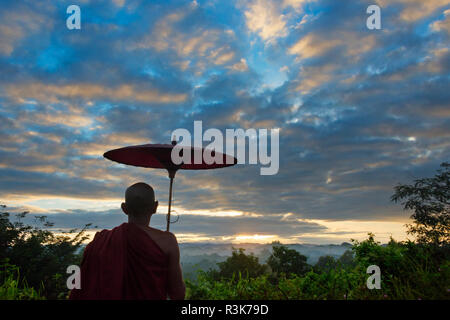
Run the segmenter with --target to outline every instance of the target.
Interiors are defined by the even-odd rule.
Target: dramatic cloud
[[[60,86],[50,85],[45,85],[41,83],[33,83],[21,86],[17,85],[13,85],[6,88],[6,91],[9,96],[19,102],[23,102],[26,98],[48,103],[57,102],[63,99],[81,98],[86,100],[93,99],[105,98],[111,101],[124,100],[131,100],[139,102],[154,102],[167,103],[182,102],[186,100],[186,94],[175,94],[177,95],[162,94],[157,91],[151,90],[138,90],[132,86],[125,84],[112,88],[110,88],[94,84],[85,83],[81,84],[73,84]]]
[[[444,0],[431,0],[427,1],[415,0],[375,0],[383,7],[387,7],[390,5],[400,4],[402,8],[400,18],[407,21],[414,21],[428,17],[431,14],[438,9],[443,7],[448,6],[448,1]]]
[[[119,210],[125,188],[136,181],[145,181],[153,185],[161,206],[152,223],[163,228],[167,202],[168,180],[166,172],[126,166],[102,158],[104,151],[124,146],[147,143],[169,143],[173,129],[184,128],[193,133],[193,121],[202,120],[204,129],[280,129],[280,167],[277,175],[261,177],[259,165],[238,165],[230,168],[198,172],[177,172],[174,188],[174,210],[181,218],[172,228],[181,241],[288,241],[343,242],[372,231],[386,241],[391,233],[402,239],[409,213],[389,201],[395,185],[433,174],[441,163],[450,159],[450,116],[449,99],[450,54],[449,1],[386,1],[284,0],[163,2],[119,1],[80,1],[82,16],[81,30],[68,30],[65,25],[67,1],[17,1],[1,4],[0,13],[0,202],[18,210],[22,208],[51,217],[59,228],[81,227],[90,221],[100,228],[110,228],[127,220]],[[367,7],[375,3],[381,6],[382,30],[366,29]]]

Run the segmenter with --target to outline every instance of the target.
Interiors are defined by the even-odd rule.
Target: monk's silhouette
[[[71,290],[70,299],[166,299],[178,300],[185,298],[185,285],[182,277],[179,248],[176,237],[172,233],[156,229],[149,226],[151,217],[156,211],[158,203],[155,199],[154,190],[148,184],[140,182],[132,185],[126,190],[125,201],[122,205],[122,209],[128,217],[128,223],[124,223],[114,229],[97,232],[93,240],[85,249],[81,266],[81,288]]]

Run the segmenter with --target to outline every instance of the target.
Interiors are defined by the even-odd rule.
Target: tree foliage
[[[0,212],[0,264],[16,266],[20,276],[18,279],[20,285],[26,282],[26,284],[33,288],[42,288],[42,295],[47,298],[51,299],[64,298],[68,292],[66,285],[66,270],[69,265],[79,264],[81,260],[80,247],[82,243],[86,238],[85,230],[90,226],[88,225],[80,231],[72,230],[66,235],[56,235],[55,233],[45,229],[54,225],[44,216],[36,216],[34,220],[42,226],[33,226],[25,224],[21,221],[28,215],[28,212],[23,212],[16,215],[17,220],[13,222],[8,212]],[[6,273],[0,280],[0,283],[6,281]],[[2,206],[4,210],[7,207]]]
[[[236,279],[243,275],[252,278],[259,276],[266,272],[267,269],[265,265],[260,264],[257,257],[252,254],[247,255],[244,253],[245,249],[241,248],[232,248],[232,256],[228,258],[223,262],[218,263],[219,270],[210,270],[209,273],[213,278],[218,279]]]
[[[329,272],[329,271],[334,269],[337,267],[337,263],[336,259],[332,256],[327,255],[325,256],[320,256],[318,260],[314,267],[315,271],[320,272]]]
[[[395,192],[391,199],[393,202],[401,202],[405,210],[412,210],[415,212],[410,216],[414,220],[412,224],[408,224],[408,233],[416,236],[416,240],[420,243],[432,243],[436,245],[441,245],[448,244],[450,237],[450,163],[441,163],[441,169],[437,170],[437,174],[431,178],[424,178],[415,180],[413,184],[407,185],[399,185],[394,188]]]
[[[278,244],[272,244],[272,250],[273,252],[269,258],[268,257],[267,263],[270,267],[274,273],[279,274],[283,273],[289,276],[295,274],[300,275],[305,273],[309,270],[309,266],[306,261],[307,261],[307,257],[292,249],[290,249],[286,246]]]

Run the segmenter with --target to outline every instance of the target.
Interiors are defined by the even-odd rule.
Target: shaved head
[[[153,188],[149,185],[143,182],[139,182],[134,184],[127,188],[125,195],[125,205],[128,212],[126,213],[136,216],[143,215],[147,213],[155,207],[155,196]]]

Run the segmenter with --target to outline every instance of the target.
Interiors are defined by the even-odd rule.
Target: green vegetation
[[[448,249],[426,245],[419,245],[412,242],[396,242],[392,240],[384,246],[376,242],[373,235],[369,234],[369,238],[361,242],[353,241],[352,251],[346,253],[337,261],[330,257],[321,258],[315,266],[306,266],[293,273],[293,267],[289,260],[276,263],[278,270],[274,271],[263,265],[255,266],[253,257],[247,255],[247,261],[252,261],[252,266],[260,270],[266,270],[262,275],[250,274],[237,269],[233,274],[229,274],[229,265],[237,258],[230,257],[224,264],[220,264],[218,272],[199,272],[197,281],[187,281],[187,294],[189,299],[448,299],[450,295],[450,267]],[[382,273],[380,290],[369,290],[366,286],[366,281],[369,276],[366,272],[368,265],[379,265]],[[273,261],[280,252],[290,251],[287,247],[277,244],[269,261]],[[233,252],[235,256],[239,254],[241,260],[245,260],[242,250]],[[354,255],[349,262],[350,253]]]
[[[252,254],[248,255],[244,253],[245,250],[241,248],[237,249],[233,248],[232,255],[226,261],[218,263],[219,271],[212,269],[208,270],[208,275],[213,281],[222,279],[235,280],[234,275],[238,273],[245,274],[245,276],[253,278],[264,274],[266,270],[266,266],[259,264],[258,260],[259,259]]]
[[[408,225],[408,233],[414,235],[418,243],[428,243],[436,245],[448,245],[450,238],[450,163],[442,163],[438,173],[432,178],[416,179],[412,185],[399,185],[395,187],[395,192],[391,199],[392,201],[401,202],[405,210],[413,210],[414,212],[411,216],[413,223]]]
[[[270,268],[275,275],[284,274],[288,276],[295,275],[301,275],[307,272],[308,268],[307,262],[307,257],[299,253],[295,250],[289,249],[285,246],[276,244],[273,247],[273,253],[268,259],[267,263]]]
[[[1,265],[0,276],[2,280],[0,287],[0,300],[40,300],[44,298],[37,292],[34,288],[30,288],[25,281],[20,281],[20,275],[18,267],[5,262],[5,263]]]
[[[69,231],[68,235],[57,235],[51,231],[45,230],[38,226],[25,225],[21,220],[27,216],[28,212],[23,212],[16,215],[17,221],[11,222],[9,212],[1,212],[0,217],[0,267],[2,271],[0,275],[0,288],[4,299],[11,298],[35,298],[39,295],[47,299],[63,299],[67,297],[68,291],[66,284],[66,270],[69,265],[80,264],[81,260],[80,246],[86,238],[85,230],[89,225],[75,234],[76,230]],[[51,227],[45,216],[38,216],[35,221],[45,227]]]

